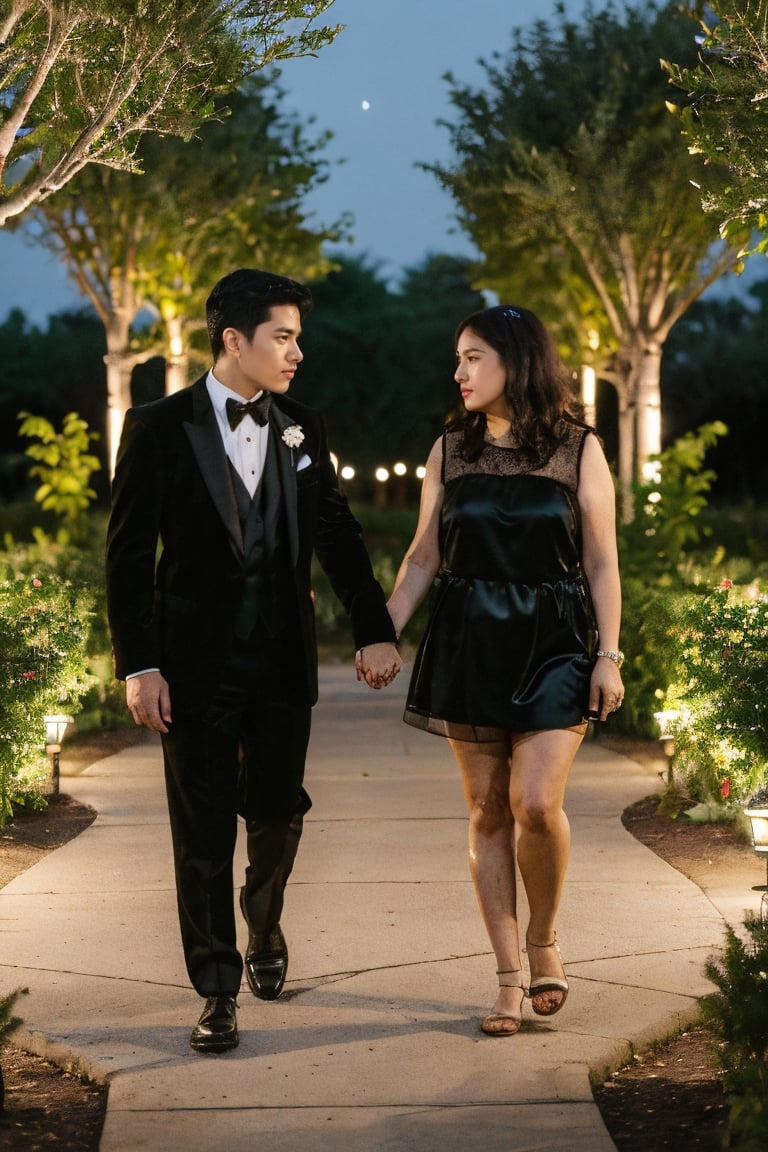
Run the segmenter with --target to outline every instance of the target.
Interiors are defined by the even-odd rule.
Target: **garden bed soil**
[[[656,1152],[673,1148],[702,1152],[720,1152],[726,1109],[716,1062],[716,1040],[705,1027],[695,1026],[634,1056],[632,1061],[594,1089],[594,1097],[618,1152]],[[0,1152],[42,1152],[51,1148],[60,1152],[98,1152],[107,1099],[107,1085],[89,1083],[48,1062],[6,1043],[0,1051],[5,1083],[5,1110],[0,1113]],[[624,811],[623,822],[637,839],[705,890],[714,869],[737,868],[757,880],[754,854],[734,825],[696,824],[658,814],[658,797],[647,797]],[[92,822],[97,813],[62,794],[41,813],[18,813],[11,826],[0,833],[0,888],[43,856],[77,835]],[[142,730],[123,729],[65,744],[68,768],[90,763],[145,738]],[[642,761],[658,761],[657,742],[603,737],[602,745]],[[23,1018],[23,998],[15,1009]]]

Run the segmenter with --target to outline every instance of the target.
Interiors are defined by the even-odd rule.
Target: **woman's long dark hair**
[[[537,316],[521,306],[501,305],[473,313],[460,322],[455,335],[456,346],[463,332],[469,329],[497,352],[506,370],[505,398],[513,420],[512,433],[517,444],[536,466],[543,464],[551,455],[562,438],[562,416],[578,420],[579,410],[572,395],[569,374],[559,355],[553,340]],[[466,414],[451,421],[447,427],[464,429],[461,453],[465,459],[472,461],[478,458],[485,444],[486,416],[482,411]]]

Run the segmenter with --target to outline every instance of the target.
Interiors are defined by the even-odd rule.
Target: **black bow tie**
[[[272,396],[269,392],[264,391],[261,396],[249,402],[239,402],[232,398],[226,398],[226,411],[230,427],[234,431],[245,416],[249,414],[258,425],[262,426],[267,425]]]

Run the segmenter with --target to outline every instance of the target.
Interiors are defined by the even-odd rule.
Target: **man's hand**
[[[136,724],[144,726],[153,731],[167,734],[168,726],[172,720],[170,695],[168,683],[159,671],[150,671],[130,678],[126,682],[126,699],[128,708]]]
[[[389,684],[401,670],[402,664],[399,654],[395,645],[391,643],[378,643],[361,648],[356,655],[355,666],[358,680],[365,680],[370,687],[379,689]]]

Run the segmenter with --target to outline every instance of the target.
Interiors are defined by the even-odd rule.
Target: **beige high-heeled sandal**
[[[522,1022],[522,1005],[525,994],[523,987],[521,970],[500,970],[496,972],[499,977],[499,988],[517,988],[521,989],[520,1015],[514,1015],[510,1013],[492,1012],[484,1018],[480,1025],[481,1029],[485,1034],[498,1037],[515,1035],[520,1029]],[[515,978],[507,981],[501,978],[507,976]]]
[[[529,986],[525,994],[531,999],[532,1009],[539,1016],[552,1016],[561,1010],[568,996],[569,986],[567,979],[550,976],[542,976],[534,979],[533,966],[529,949],[555,949],[559,959],[560,955],[560,949],[555,936],[552,942],[542,945],[531,942],[526,938],[526,951],[529,957],[529,967],[531,971],[531,978]],[[546,992],[561,992],[561,999],[553,1006],[546,1010],[538,1009],[534,1003],[534,997]]]

